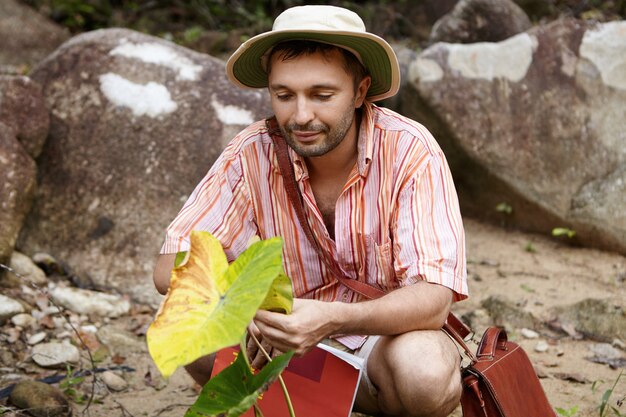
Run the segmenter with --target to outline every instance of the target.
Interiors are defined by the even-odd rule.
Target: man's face
[[[268,78],[272,106],[286,141],[302,157],[311,157],[324,155],[337,147],[348,133],[357,132],[354,121],[355,109],[361,106],[370,81],[361,82],[366,85],[354,91],[353,77],[346,72],[342,55],[337,50],[325,55],[319,52],[283,61],[280,52],[272,56],[271,71]]]

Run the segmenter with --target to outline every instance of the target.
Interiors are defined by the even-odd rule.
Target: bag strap
[[[288,147],[283,137],[275,117],[266,119],[266,125],[273,142],[278,161],[278,165],[283,178],[284,185],[287,196],[290,201],[298,220],[305,235],[324,263],[330,270],[338,281],[355,292],[369,299],[375,299],[384,296],[385,292],[368,284],[353,279],[347,278],[334,259],[330,260],[321,247],[314,235],[305,214],[301,195],[299,191],[289,154]],[[443,328],[464,350],[469,357],[475,359],[473,354],[465,342],[465,338],[472,333],[471,329],[453,314],[449,313]]]

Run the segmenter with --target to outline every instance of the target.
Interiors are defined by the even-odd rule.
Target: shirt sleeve
[[[252,236],[257,235],[257,228],[253,220],[252,207],[246,182],[243,174],[241,161],[239,156],[229,158],[226,151],[217,160],[205,177],[196,187],[174,220],[167,228],[165,241],[161,249],[162,254],[189,250],[189,236],[192,230],[208,231],[220,241],[226,253],[228,260],[232,261],[246,249]]]
[[[439,150],[429,156],[428,160],[415,170],[406,181],[399,194],[395,236],[394,253],[396,271],[402,271],[400,275],[400,286],[409,285],[421,280],[446,286],[454,291],[454,300],[458,301],[468,297],[466,270],[465,238],[458,200],[451,174],[443,153]]]

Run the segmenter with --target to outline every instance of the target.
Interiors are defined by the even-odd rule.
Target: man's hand
[[[266,355],[262,352],[254,338],[261,344],[261,346],[272,359],[284,353],[273,347],[261,334],[257,326],[252,322],[248,328],[249,335],[248,336],[246,348],[248,357],[252,368],[259,370],[268,362]]]
[[[318,342],[335,333],[337,320],[333,313],[337,304],[305,299],[294,299],[292,314],[288,315],[259,310],[255,317],[254,322],[262,334],[264,341],[269,342],[274,348],[284,352],[294,349],[296,356],[302,356],[313,348]]]

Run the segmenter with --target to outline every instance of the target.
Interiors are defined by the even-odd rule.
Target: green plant
[[[59,387],[64,393],[64,394],[74,402],[78,404],[84,404],[88,398],[87,395],[77,390],[78,386],[84,381],[84,376],[75,376],[73,369],[70,365],[66,365],[66,377],[59,382]]]
[[[235,362],[207,382],[196,402],[187,412],[186,417],[212,416],[219,415],[236,417],[255,405],[259,395],[265,391],[274,380],[280,379],[291,416],[295,416],[288,394],[280,375],[294,353],[288,352],[272,360],[256,376],[252,373],[246,351],[247,327],[258,309],[290,313],[293,300],[290,280],[284,273],[282,265],[282,239],[274,238],[254,243],[230,265],[219,241],[208,232],[192,232],[190,252],[177,256],[170,283],[170,289],[155,320],[148,330],[147,340],[150,353],[162,374],[167,377],[179,367],[226,347],[239,344],[240,351]]]
[[[579,409],[579,407],[578,406],[574,406],[568,409],[565,409],[557,407],[556,410],[557,414],[561,416],[568,417],[572,417],[576,415]]]
[[[505,202],[501,202],[495,207],[496,211],[509,215],[512,214],[513,210],[512,206]]]
[[[610,405],[610,399],[613,394],[616,387],[623,374],[622,370],[611,387],[604,392],[601,398],[601,402],[598,408],[600,417],[607,417],[610,409],[615,417],[626,417],[626,414],[622,414],[619,409],[623,403],[626,397],[623,397],[616,401],[617,407]],[[596,387],[594,385],[592,385],[592,389]]]
[[[558,237],[561,236],[567,236],[568,238],[572,238],[576,235],[575,231],[568,228],[561,227],[557,227],[552,229],[552,236]]]
[[[530,253],[536,253],[536,249],[533,243],[534,242],[528,242],[525,247],[525,250]]]

